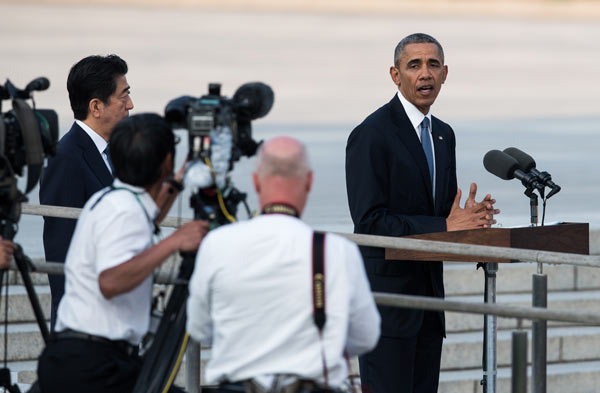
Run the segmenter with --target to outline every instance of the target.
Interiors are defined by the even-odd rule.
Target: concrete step
[[[8,351],[7,356],[9,361],[25,361],[36,360],[44,347],[44,343],[38,325],[33,323],[21,323],[19,324],[10,324],[7,326],[8,336]],[[4,353],[4,337],[5,339],[4,325],[0,329],[0,359],[3,359]]]
[[[548,291],[572,291],[600,289],[600,269],[594,268],[577,267],[565,265],[545,265],[542,272],[548,276]],[[455,296],[477,294],[482,294],[484,289],[484,274],[482,269],[476,269],[476,263],[445,262],[444,267],[444,279],[446,296]],[[497,293],[532,293],[532,275],[537,272],[537,264],[531,263],[502,263],[498,265],[497,281]]]
[[[580,361],[590,361],[600,359],[600,327],[589,326],[587,327],[563,327],[549,328],[547,334],[547,363],[554,363]],[[483,332],[470,332],[468,333],[457,333],[448,335],[443,345],[441,368],[445,370],[456,370],[482,367]],[[497,362],[499,366],[505,366],[509,367],[511,363],[512,331],[499,331],[497,338]],[[528,330],[528,361],[531,362],[532,344],[531,332]]]
[[[597,393],[600,389],[600,361],[591,361],[589,362],[575,362],[563,364],[549,364],[547,368],[547,393]],[[483,376],[481,369],[474,369],[472,370],[450,371],[443,371],[440,375],[440,385],[437,393],[479,393],[483,391],[480,382]],[[508,367],[502,367],[498,369],[497,380],[497,393],[509,393],[511,390],[511,369]],[[531,391],[531,368],[528,368],[528,391]]]
[[[582,312],[597,312],[600,308],[600,291],[593,290],[591,291],[563,292],[550,292],[548,295],[548,308],[555,310],[564,310],[569,311],[576,310]],[[481,331],[483,328],[483,315],[475,314],[446,312],[446,329],[448,333],[471,331]],[[532,302],[531,298],[531,294],[498,294],[496,300],[497,304],[523,306],[530,307]],[[464,302],[483,303],[483,295],[473,295],[471,296],[448,296],[447,299]],[[498,318],[498,329],[516,329],[518,321],[515,318]],[[549,326],[573,326],[575,325],[562,322],[549,322]],[[527,327],[531,325],[530,320],[523,320],[523,326]]]
[[[34,322],[35,319],[31,303],[24,286],[20,285],[9,285],[9,298],[8,319],[10,323],[21,322]],[[36,293],[45,318],[49,320],[50,312],[51,297],[49,286],[45,285],[34,285],[34,289]],[[4,313],[5,301],[4,303],[5,288],[3,288],[0,304],[0,320],[4,321]]]

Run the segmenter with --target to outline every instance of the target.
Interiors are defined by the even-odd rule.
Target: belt
[[[225,382],[220,384],[216,391],[220,393],[234,393],[238,392],[253,393],[267,393],[271,392],[284,393],[301,393],[322,392],[335,393],[340,391],[333,389],[325,389],[321,387],[313,381],[309,380],[302,380],[300,379],[284,386],[280,386],[274,390],[265,388],[264,388],[251,379],[233,383]],[[207,390],[208,392],[212,390]]]
[[[130,356],[136,356],[138,353],[138,347],[124,340],[111,340],[107,338],[82,332],[77,331],[70,329],[66,329],[66,330],[58,332],[53,333],[52,339],[57,340],[63,340],[72,339],[90,341],[109,345],[113,347]]]

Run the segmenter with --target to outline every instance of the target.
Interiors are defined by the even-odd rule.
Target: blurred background
[[[117,54],[129,63],[128,79],[136,112],[162,112],[168,100],[187,94],[197,96],[206,95],[208,82],[222,82],[222,93],[230,97],[242,83],[259,80],[273,87],[276,102],[267,117],[253,121],[253,137],[258,140],[280,135],[291,135],[306,143],[315,172],[315,184],[304,218],[316,228],[344,232],[353,231],[347,205],[344,165],[346,140],[352,129],[397,92],[388,74],[396,43],[409,33],[426,32],[437,38],[444,47],[449,76],[431,112],[454,127],[457,139],[457,159],[459,186],[466,191],[472,181],[479,185],[478,199],[491,192],[502,212],[497,218],[503,227],[529,223],[529,202],[519,181],[503,181],[486,172],[481,162],[486,151],[515,146],[535,157],[538,169],[549,171],[563,190],[547,202],[546,222],[561,221],[589,222],[594,229],[600,228],[600,210],[595,206],[600,195],[600,131],[600,1],[447,1],[235,0],[4,1],[0,0],[0,81],[8,78],[20,88],[39,75],[51,80],[50,90],[34,94],[38,108],[54,108],[59,115],[61,137],[74,122],[65,85],[71,65],[89,54]],[[42,219],[24,215],[17,238],[32,257],[44,256],[41,246]],[[243,158],[235,167],[231,177],[239,189],[248,193],[251,208],[257,207],[250,179],[255,159]],[[192,217],[186,193],[171,213]],[[184,141],[178,147],[178,163],[187,153],[186,131],[177,131]],[[38,203],[37,188],[29,194],[31,203]],[[3,110],[10,108],[5,100]]]

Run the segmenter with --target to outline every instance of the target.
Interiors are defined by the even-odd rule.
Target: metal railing
[[[557,321],[600,325],[600,313],[563,310],[546,310],[547,285],[545,281],[537,281],[534,274],[534,289],[533,298],[535,307],[510,306],[495,304],[483,304],[445,300],[437,298],[381,293],[373,293],[377,304],[387,306],[490,315],[509,318],[526,319],[541,322],[542,340],[536,338],[534,325],[534,352],[539,352],[544,356],[533,356],[532,375],[532,391],[536,393],[544,393],[546,389],[546,321]],[[592,256],[555,252],[453,243],[446,242],[354,234],[338,233],[359,245],[385,248],[448,254],[476,257],[501,258],[541,264],[551,264],[590,267],[600,267],[600,256]],[[512,391],[516,393],[526,392],[527,369],[527,332],[513,332]],[[22,208],[22,214],[70,218],[77,218],[82,209],[26,204]],[[200,352],[198,347],[192,347],[188,354],[188,382],[186,387],[190,393],[199,392]],[[53,274],[62,274],[63,264],[34,261],[36,271]],[[175,227],[190,220],[171,217],[167,217],[161,225],[167,227]],[[157,283],[173,284],[172,275],[163,273],[156,276]]]

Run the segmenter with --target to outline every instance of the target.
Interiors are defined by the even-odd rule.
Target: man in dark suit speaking
[[[449,125],[432,116],[430,110],[448,73],[442,48],[438,41],[429,35],[418,33],[404,38],[396,47],[390,74],[399,91],[389,102],[370,115],[351,132],[346,149],[346,180],[350,212],[353,220],[355,233],[389,236],[397,236],[488,227],[494,223],[493,215],[500,212],[492,207],[495,202],[489,194],[480,202],[475,202],[476,186],[473,182],[464,208],[459,207],[461,192],[457,187],[454,132]],[[444,313],[410,309],[379,307],[382,318],[381,337],[376,349],[360,358],[360,372],[364,391],[371,393],[435,393],[438,387],[442,341],[445,334]],[[443,262],[388,261],[384,260],[384,249],[361,248],[372,291],[439,297],[444,297]]]
[[[90,56],[81,60],[71,68],[67,81],[70,103],[76,120],[70,130],[60,140],[56,155],[48,160],[48,166],[44,168],[40,183],[40,204],[47,205],[82,208],[91,195],[103,188],[111,185],[113,180],[112,167],[108,150],[108,142],[111,131],[118,121],[127,116],[133,105],[130,95],[130,88],[125,76],[128,70],[126,62],[116,55]],[[75,229],[76,219],[44,217],[43,240],[46,260],[53,262],[64,262],[71,238]],[[57,306],[64,292],[64,276],[49,275],[52,299],[51,312],[51,327],[55,324]]]

